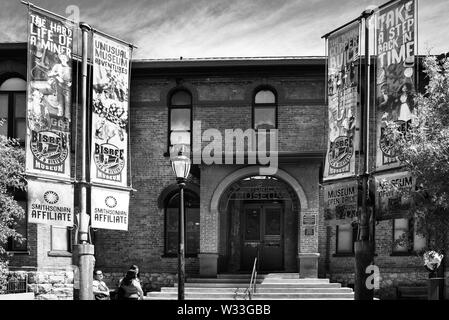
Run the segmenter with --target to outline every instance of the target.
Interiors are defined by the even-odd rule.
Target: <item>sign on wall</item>
[[[416,187],[416,180],[409,172],[401,172],[397,173],[387,174],[375,177],[376,195],[376,219],[388,219],[396,216],[400,216],[409,211],[413,202],[412,199],[412,192],[414,192]]]
[[[376,168],[380,170],[399,167],[400,163],[386,137],[384,121],[393,121],[399,124],[401,129],[405,131],[411,122],[414,109],[412,94],[414,90],[415,74],[416,33],[415,0],[400,0],[379,11],[377,15],[377,41],[376,106]]]
[[[350,223],[357,215],[358,191],[358,186],[357,181],[351,181],[349,182],[342,182],[324,186],[324,206],[325,212],[324,214],[325,220],[332,220],[337,223],[341,224]]]
[[[27,215],[29,223],[37,223],[58,226],[73,227],[74,217],[74,205],[73,201],[74,197],[74,185],[68,184],[43,181],[39,181],[32,179],[28,179],[28,196]]]
[[[92,187],[91,192],[91,224],[93,228],[120,230],[128,230],[129,193],[129,191],[117,190],[110,189],[108,188]]]
[[[93,38],[93,94],[92,119],[91,182],[127,187],[128,154],[128,102],[131,47],[94,33]]]
[[[327,79],[328,83],[328,119],[329,126],[327,151],[324,174],[324,179],[327,180],[354,176],[355,172],[355,152],[358,146],[356,129],[358,118],[358,85],[359,81],[358,77],[359,71],[358,67],[359,53],[359,23],[353,23],[344,29],[329,36],[327,41],[328,55],[328,75]]]
[[[65,179],[69,179],[71,170],[70,161],[71,109],[72,71],[72,54],[73,24],[69,21],[45,14],[39,11],[30,9],[29,13],[28,36],[28,59],[27,110],[26,169],[27,173],[36,175],[43,174]]]

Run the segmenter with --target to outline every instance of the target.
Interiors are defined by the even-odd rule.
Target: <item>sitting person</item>
[[[105,283],[106,282],[102,281],[103,277],[104,277],[101,270],[96,270],[94,273],[93,288],[93,292],[95,300],[110,300],[110,294],[109,289]]]
[[[128,270],[125,276],[120,283],[120,286],[118,290],[118,300],[142,300],[144,295],[140,283],[137,278],[137,270]]]

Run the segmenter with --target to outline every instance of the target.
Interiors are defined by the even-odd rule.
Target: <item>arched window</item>
[[[168,146],[169,148],[175,145],[184,145],[188,151],[190,150],[191,140],[192,118],[192,98],[190,92],[183,90],[177,90],[170,96],[169,103],[169,141]]]
[[[194,193],[186,189],[184,193],[185,215],[185,255],[196,255],[199,253],[200,239],[200,220],[199,197]],[[176,255],[178,251],[178,232],[179,210],[179,191],[174,194],[172,194],[166,204],[165,213],[165,255]]]
[[[263,89],[256,92],[253,103],[253,128],[257,130],[258,129],[273,129],[277,128],[277,109],[276,96],[274,92],[267,89]]]
[[[253,103],[253,127],[256,131],[256,136],[257,150],[277,151],[277,136],[275,130],[271,129],[277,129],[277,100],[275,92],[269,89],[264,88],[255,92]]]
[[[0,128],[0,134],[10,137],[18,138],[23,142],[25,141],[26,129],[26,81],[20,78],[9,78],[0,84],[0,119],[3,119],[3,124]]]

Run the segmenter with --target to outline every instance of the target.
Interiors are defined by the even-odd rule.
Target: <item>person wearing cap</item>
[[[62,108],[64,117],[69,120],[70,116],[70,110],[71,106],[70,102],[71,86],[71,68],[68,64],[70,58],[65,54],[61,54],[58,56],[60,63],[54,65],[48,75],[51,79],[49,81],[55,89],[58,101]]]
[[[103,274],[101,270],[96,270],[94,273],[93,288],[93,292],[95,300],[110,300],[110,294],[109,289],[103,280]]]

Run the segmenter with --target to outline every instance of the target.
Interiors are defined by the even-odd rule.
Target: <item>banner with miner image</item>
[[[92,135],[91,182],[126,187],[127,183],[127,173],[128,161],[127,157],[128,147],[128,100],[131,47],[94,33],[93,38],[93,76]]]
[[[358,193],[358,185],[357,181],[350,181],[348,182],[342,182],[324,186],[324,207],[325,211],[324,214],[325,220],[329,220],[330,224],[346,224],[351,222],[357,217]]]
[[[376,219],[378,220],[402,217],[409,212],[413,203],[413,193],[416,189],[416,180],[409,172],[399,172],[377,176],[375,177],[376,193]]]
[[[130,191],[114,190],[108,188],[92,187],[91,192],[91,224],[93,228],[120,230],[128,231],[129,192]]]
[[[330,35],[327,40],[328,56],[328,75],[327,79],[328,83],[328,119],[329,126],[327,151],[324,174],[324,179],[328,180],[349,177],[355,175],[355,152],[358,147],[358,135],[356,132],[358,113],[358,85],[359,81],[358,77],[359,73],[359,22],[350,25],[342,30]]]
[[[398,167],[400,163],[385,136],[385,121],[393,121],[399,124],[401,130],[406,131],[411,122],[414,108],[412,95],[414,91],[415,77],[416,30],[415,5],[415,0],[401,0],[379,11],[376,17],[377,21],[377,34],[376,38],[377,44],[376,99],[376,169],[380,170]]]
[[[71,108],[72,72],[72,54],[73,26],[71,22],[30,9],[29,13],[28,38],[28,60],[27,109],[26,169],[27,173],[36,175],[43,174],[69,180],[71,171],[70,160]]]
[[[28,179],[28,193],[27,218],[29,223],[47,224],[57,226],[73,227],[74,221],[74,188],[72,184],[67,184]]]

